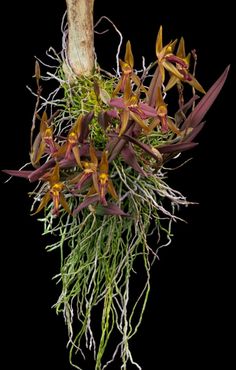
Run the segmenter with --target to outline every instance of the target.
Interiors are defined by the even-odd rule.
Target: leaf
[[[103,206],[100,204],[97,205],[96,210],[96,214],[101,215],[113,215],[117,216],[130,217],[130,215],[126,213],[122,210],[115,204],[108,201],[107,206]]]
[[[150,105],[151,107],[155,107],[157,98],[157,89],[161,87],[162,81],[161,77],[160,68],[158,65],[157,67],[151,81],[150,86],[148,92],[148,101],[147,99],[148,105]]]
[[[177,126],[179,126],[184,120],[184,116],[187,112],[192,106],[194,102],[195,101],[199,99],[199,97],[198,95],[194,95],[194,96],[175,113],[175,121]]]
[[[35,171],[24,170],[20,171],[22,170],[0,170],[3,172],[11,176],[13,176],[25,178],[29,179],[29,176]]]
[[[98,118],[98,122],[103,129],[105,132],[109,124],[109,118],[106,112],[102,111],[100,113],[99,111]]]
[[[89,112],[82,118],[81,125],[81,132],[79,138],[79,142],[82,143],[87,139],[89,132],[89,124],[92,120],[94,116],[94,112]]]
[[[194,110],[188,117],[185,121],[182,127],[183,128],[190,127],[194,127],[198,125],[200,123],[207,112],[212,105],[219,94],[226,80],[230,67],[229,65],[224,71],[223,73],[212,86],[208,91],[204,97],[199,102]]]
[[[163,153],[181,152],[186,151],[193,148],[199,144],[197,143],[189,142],[191,143],[185,142],[180,142],[182,143],[173,144],[169,144],[161,146],[158,147],[159,152],[165,154]]]
[[[94,91],[97,98],[98,100],[100,93],[100,87],[97,81],[95,79],[93,86]]]
[[[78,207],[73,211],[73,216],[74,216],[83,209],[87,207],[91,204],[99,201],[99,195],[95,194],[97,195],[90,196],[86,198],[85,199],[82,203],[80,203]]]
[[[53,158],[51,159],[35,170],[34,171],[30,171],[31,173],[29,175],[29,181],[32,182],[36,181],[44,175],[47,170],[55,165],[55,161]]]
[[[158,149],[152,147],[147,144],[145,144],[139,141],[131,136],[127,135],[123,135],[122,137],[126,140],[131,142],[143,149],[143,150],[151,156],[156,160],[158,164],[161,164],[162,162],[162,157]]]
[[[201,122],[201,123],[196,126],[196,127],[192,129],[191,133],[187,135],[183,138],[183,141],[187,143],[188,142],[192,142],[193,139],[194,141],[194,139],[199,133],[201,131],[205,124],[205,122]]]
[[[147,175],[143,169],[141,168],[139,164],[134,150],[131,144],[132,143],[129,143],[125,145],[121,152],[121,155],[125,162],[137,172],[141,174],[142,176],[146,177]]]

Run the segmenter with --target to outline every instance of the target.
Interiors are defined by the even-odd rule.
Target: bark
[[[67,51],[68,59],[70,65],[74,73],[79,76],[84,75],[89,75],[93,72],[94,66],[94,39],[93,18],[93,14],[94,0],[66,0],[67,6],[68,28],[69,33],[68,38],[68,47]]]

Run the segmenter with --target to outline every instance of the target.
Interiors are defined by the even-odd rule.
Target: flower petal
[[[118,200],[118,196],[114,187],[112,180],[109,178],[108,177],[108,182],[107,189],[110,195],[116,200]]]
[[[59,182],[60,178],[59,171],[59,165],[57,162],[51,173],[51,175],[49,175],[48,180],[49,181],[51,186]]]
[[[206,92],[199,82],[198,82],[196,78],[190,74],[189,75],[191,79],[192,80],[185,80],[185,82],[186,82],[193,87],[198,91],[204,94],[206,94]]]
[[[90,146],[89,153],[90,151],[90,156],[92,163],[96,166],[98,165],[98,161],[96,151],[92,143],[91,141]]]
[[[172,74],[174,75],[181,80],[183,80],[183,76],[175,66],[171,63],[167,61],[164,61],[163,63],[163,67]]]
[[[141,119],[139,115],[131,111],[130,110],[130,115],[134,120],[134,121],[138,123],[142,129],[146,132],[149,132],[149,128],[147,124]]]
[[[130,113],[131,113],[128,109],[124,109],[121,113],[120,115],[121,119],[121,126],[119,134],[119,136],[123,135],[127,128],[128,120],[129,122]]]
[[[50,195],[50,191],[48,191],[43,197],[36,211],[30,215],[32,215],[32,216],[38,213],[44,208],[46,207],[51,197]]]
[[[43,137],[47,128],[48,128],[48,124],[47,123],[48,119],[46,111],[44,111],[41,119],[40,126],[40,131],[41,137]]]
[[[167,91],[171,89],[179,80],[179,78],[178,78],[174,75],[172,74],[170,77],[170,78],[166,86],[164,91],[166,92]]]
[[[100,162],[99,169],[101,173],[108,173],[108,151],[104,150],[102,154],[101,160]]]
[[[134,59],[133,55],[130,41],[128,41],[126,45],[126,47],[125,58],[124,58],[126,63],[129,64],[129,65],[132,69],[134,65]]]
[[[82,168],[82,166],[80,158],[80,154],[79,147],[76,145],[72,147],[72,151],[74,155],[77,165],[81,168]]]
[[[120,109],[123,109],[127,106],[125,106],[123,98],[119,98],[121,97],[117,98],[112,98],[110,101],[110,105]]]
[[[156,53],[157,57],[158,57],[163,48],[163,30],[162,26],[160,26],[157,37],[156,42]]]
[[[145,103],[139,103],[138,107],[139,107],[144,114],[148,117],[156,117],[157,115],[157,114],[156,110],[152,107]]]
[[[181,37],[178,47],[177,51],[176,53],[177,57],[184,59],[186,57],[185,46],[185,42],[183,37]]]
[[[60,193],[59,198],[60,203],[62,206],[66,211],[66,212],[70,214],[71,212],[68,204],[63,194],[61,194]]]

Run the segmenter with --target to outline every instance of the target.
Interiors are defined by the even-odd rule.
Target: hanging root
[[[121,163],[117,163],[113,169],[112,177],[116,180],[119,185],[119,193],[126,210],[130,217],[105,216],[99,217],[89,210],[84,210],[77,219],[69,216],[63,222],[61,218],[55,226],[52,221],[49,211],[43,220],[45,228],[44,234],[59,233],[58,241],[47,247],[48,251],[59,249],[61,257],[61,273],[55,277],[62,287],[62,292],[55,306],[57,313],[62,312],[68,329],[70,353],[70,362],[75,368],[80,369],[75,361],[74,354],[79,351],[84,355],[82,351],[85,341],[85,348],[93,352],[97,370],[106,369],[115,358],[121,357],[121,369],[125,370],[128,362],[132,363],[137,369],[142,369],[134,360],[130,351],[130,341],[136,333],[142,320],[150,289],[150,269],[153,262],[158,257],[157,253],[159,248],[170,243],[171,239],[171,223],[178,218],[163,206],[159,199],[168,198],[174,208],[188,203],[181,194],[171,189],[161,178],[160,174],[145,178],[135,177],[133,171],[124,168]],[[155,249],[148,244],[148,237],[156,229],[158,235],[163,231],[168,239],[161,244],[160,239]],[[103,362],[103,358],[107,358],[105,351],[109,340],[115,337],[120,338],[111,358]],[[144,283],[136,297],[130,298],[130,292],[135,284],[136,275],[143,276]],[[100,331],[94,326],[94,322],[100,323]],[[65,251],[69,246],[69,254],[64,255]],[[74,332],[74,326],[80,327]],[[159,218],[162,213],[163,219]]]

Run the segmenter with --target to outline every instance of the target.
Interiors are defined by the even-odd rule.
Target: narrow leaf
[[[190,134],[186,135],[186,138],[185,136],[183,140],[186,144],[188,142],[192,142],[196,136],[197,136],[204,126],[205,124],[205,122],[202,122],[199,124],[194,128],[193,129]]]
[[[25,178],[29,179],[29,177],[33,172],[34,171],[24,170],[0,170],[3,172],[11,176],[13,176]]]
[[[122,137],[126,140],[131,142],[140,147],[141,148],[152,157],[159,163],[162,163],[162,157],[159,151],[159,147],[158,149],[154,148],[147,144],[145,144],[132,137],[128,135],[123,135]]]
[[[81,125],[81,131],[79,139],[79,142],[82,143],[87,139],[89,132],[89,124],[92,120],[94,115],[94,112],[89,112],[82,118]]]
[[[187,112],[192,106],[195,101],[199,99],[199,97],[198,95],[194,95],[194,96],[175,113],[175,121],[177,126],[178,126],[184,121],[184,117]]]
[[[146,177],[147,175],[145,172],[140,166],[137,159],[135,152],[130,142],[126,145],[125,145],[121,152],[121,155],[124,161],[137,172]]]
[[[197,143],[189,142],[191,143],[185,142],[180,142],[182,143],[173,144],[169,144],[161,146],[158,147],[159,152],[163,154],[165,153],[180,152],[186,151],[193,148],[199,144]]]
[[[230,66],[228,66],[223,73],[208,91],[204,97],[199,102],[194,110],[188,117],[184,123],[182,128],[190,127],[194,127],[198,125],[200,123],[207,112],[212,105],[219,94],[226,80],[229,70]]]
[[[99,195],[95,194],[97,195],[90,196],[88,197],[81,203],[79,205],[73,212],[73,216],[74,216],[83,209],[87,207],[91,204],[99,201]]]
[[[129,214],[126,213],[117,206],[116,204],[108,202],[107,205],[108,206],[102,206],[100,203],[96,208],[96,214],[101,215],[113,215],[117,216],[130,217]]]
[[[159,87],[161,87],[162,82],[161,77],[160,69],[158,65],[157,67],[151,81],[150,86],[148,92],[148,103],[151,107],[155,107],[157,98],[157,91]]]

